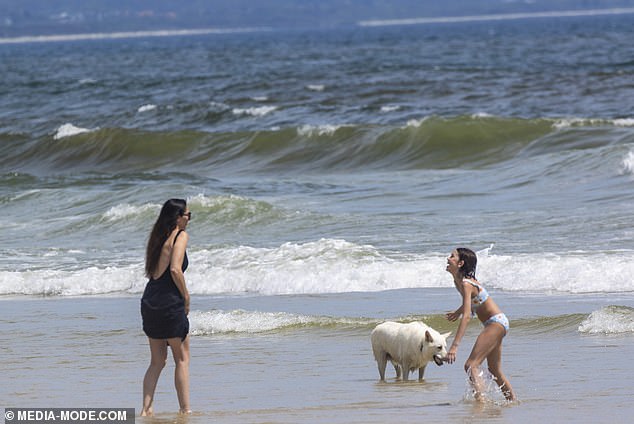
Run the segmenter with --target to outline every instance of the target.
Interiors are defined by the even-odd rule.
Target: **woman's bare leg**
[[[501,344],[491,352],[487,357],[487,362],[489,370],[494,377],[496,378],[496,382],[502,391],[505,397],[509,401],[515,401],[516,399],[513,389],[510,383],[504,374],[501,367],[501,360],[502,346]]]
[[[465,370],[469,377],[475,391],[475,398],[479,401],[483,400],[484,383],[480,374],[480,367],[483,362],[494,350],[500,346],[506,330],[496,322],[485,327],[477,338],[471,353],[465,364]]]
[[[174,379],[180,408],[179,413],[187,414],[191,413],[190,404],[189,379],[189,364],[190,360],[189,339],[188,335],[183,342],[180,338],[167,339],[172,351],[173,356],[175,363],[175,379]]]
[[[153,415],[153,399],[157,383],[162,370],[166,366],[167,350],[167,346],[165,340],[148,338],[151,352],[151,359],[150,364],[145,374],[143,382],[143,405],[141,413],[141,416],[149,416]]]

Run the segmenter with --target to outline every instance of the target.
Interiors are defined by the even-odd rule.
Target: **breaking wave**
[[[601,120],[587,119],[534,119],[504,118],[486,115],[473,115],[450,118],[432,116],[410,121],[403,127],[371,125],[306,125],[262,131],[247,131],[224,133],[212,133],[196,131],[153,132],[120,128],[85,128],[68,123],[59,127],[53,135],[24,141],[24,135],[1,134],[5,168],[15,171],[27,172],[32,168],[40,171],[47,166],[57,171],[86,170],[122,171],[133,167],[141,171],[187,166],[192,169],[223,169],[278,172],[287,170],[318,171],[361,169],[442,169],[457,167],[482,167],[518,158],[522,160],[543,154],[567,150],[592,149],[606,144],[606,139],[616,139],[618,144],[632,142],[632,119]],[[234,113],[257,117],[272,112],[273,108],[265,106],[257,108],[234,110]],[[623,164],[626,173],[631,171],[631,158]]]
[[[582,333],[593,334],[611,334],[634,333],[634,308],[623,306],[618,306],[612,305],[600,309],[591,313],[578,327],[578,331]]]
[[[380,319],[368,317],[349,317],[310,315],[281,312],[248,311],[240,309],[229,311],[218,310],[204,311],[194,311],[190,312],[191,334],[195,336],[205,336],[221,334],[252,334],[285,331],[311,330],[329,328],[359,330],[369,332],[378,324],[387,320],[403,322],[421,321],[441,332],[455,331],[455,324],[447,321],[443,314],[399,316],[386,319]],[[577,332],[591,334],[618,334],[634,332],[634,309],[623,306],[608,306],[592,313],[588,316],[583,314],[569,314],[516,319],[512,319],[511,326],[513,332],[528,333],[566,333]]]
[[[192,265],[187,271],[188,289],[194,295],[296,295],[379,291],[418,288],[451,288],[452,284],[445,270],[446,254],[407,254],[383,252],[370,245],[355,244],[339,239],[321,239],[312,242],[298,243],[288,242],[276,247],[224,246],[190,249],[189,254]],[[627,276],[634,274],[634,254],[630,251],[584,254],[577,252],[564,255],[544,254],[532,254],[508,256],[492,254],[488,249],[478,252],[479,279],[492,290],[541,293],[614,293],[634,291],[634,281]],[[39,269],[28,266],[29,258],[19,254],[20,260],[26,264],[24,268],[0,271],[0,295],[74,296],[111,294],[136,295],[142,292],[145,285],[142,263],[100,266],[96,263],[86,263],[83,253],[71,251],[55,251],[50,253],[70,261],[75,256],[77,260],[64,267]],[[29,253],[38,256],[47,252],[38,251]]]

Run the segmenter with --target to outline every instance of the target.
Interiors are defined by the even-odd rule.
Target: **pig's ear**
[[[429,331],[427,330],[425,333],[425,341],[429,343],[433,342],[433,338]]]

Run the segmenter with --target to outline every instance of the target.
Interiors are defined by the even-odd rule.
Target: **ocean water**
[[[0,350],[0,407],[141,407],[141,382],[149,357],[137,303],[144,287],[143,261],[146,238],[164,199],[186,197],[192,212],[187,283],[192,296],[192,422],[411,422],[438,415],[451,422],[626,421],[632,412],[631,356],[634,350],[634,116],[631,100],[634,94],[634,16],[615,15],[400,26],[362,26],[319,31],[260,31],[164,37],[0,44],[0,227],[0,329],[7,342]],[[491,402],[481,407],[471,400],[462,367],[480,327],[473,323],[454,366],[428,366],[426,382],[380,382],[369,344],[370,329],[383,320],[423,320],[442,332],[456,329],[442,317],[461,301],[444,266],[449,251],[462,244],[479,252],[478,275],[510,318],[513,326],[504,344],[504,368],[522,402],[507,406],[492,388]],[[168,366],[158,386],[154,422],[173,422],[177,405]]]

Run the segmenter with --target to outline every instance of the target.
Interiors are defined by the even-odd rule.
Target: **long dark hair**
[[[159,215],[153,227],[149,237],[146,250],[145,273],[148,278],[150,278],[158,265],[160,258],[162,248],[166,240],[177,225],[177,219],[185,214],[186,206],[186,201],[182,199],[169,199],[163,205]]]
[[[470,249],[461,247],[456,249],[458,253],[459,259],[464,262],[459,270],[463,277],[475,279],[476,268],[477,264],[477,257],[475,253]]]

